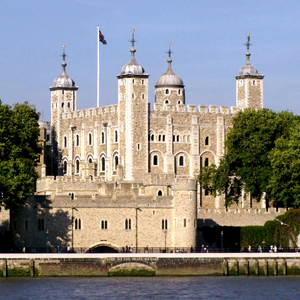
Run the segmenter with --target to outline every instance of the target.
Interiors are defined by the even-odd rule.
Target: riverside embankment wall
[[[192,276],[190,275],[221,276],[254,275],[259,276],[294,275],[300,275],[300,253],[235,253],[231,254],[225,253],[211,253],[179,254],[174,254],[0,254],[0,276],[6,277],[19,276],[174,276],[181,275]]]

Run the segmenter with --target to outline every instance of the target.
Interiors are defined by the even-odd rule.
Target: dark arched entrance
[[[119,251],[111,247],[107,246],[97,246],[92,248],[87,251],[89,253],[119,253]]]

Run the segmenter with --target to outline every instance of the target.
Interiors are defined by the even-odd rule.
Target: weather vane
[[[251,45],[252,47],[252,44],[250,44],[250,32],[247,32],[247,42],[248,43],[244,44],[247,48],[248,53]]]
[[[169,51],[168,52],[164,52],[168,54],[169,58],[171,58],[171,54],[173,53],[171,50],[171,41],[168,42],[169,46]]]
[[[134,35],[135,31],[136,30],[132,29],[132,39],[128,41],[132,43],[132,47],[134,47],[134,43],[137,42],[134,38]]]
[[[67,56],[65,53],[65,47],[66,47],[64,43],[63,46],[63,54],[59,56],[62,56],[63,57],[63,61],[65,61],[65,57]]]

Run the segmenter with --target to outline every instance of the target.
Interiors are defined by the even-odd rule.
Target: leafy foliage
[[[262,226],[251,226],[241,227],[240,237],[241,241],[240,242],[245,248],[249,245],[256,247],[260,245],[265,248],[269,249],[271,245],[275,245],[280,246],[284,248],[295,247],[297,243],[297,239],[300,229],[300,209],[292,209],[294,210],[289,210],[283,215],[279,216],[274,220],[268,221]]]
[[[237,113],[233,119],[233,126],[229,133],[225,144],[226,152],[218,167],[212,166],[202,168],[199,175],[199,181],[204,189],[207,189],[213,196],[225,194],[225,206],[229,205],[234,202],[238,202],[244,189],[245,194],[250,193],[251,197],[259,202],[264,194],[266,200],[274,199],[276,204],[290,204],[292,201],[281,199],[282,196],[271,191],[276,184],[280,190],[280,176],[272,176],[275,161],[279,162],[280,158],[280,151],[287,148],[286,142],[291,138],[296,139],[296,136],[290,134],[290,129],[295,127],[295,124],[299,124],[299,117],[289,112],[284,112],[276,113],[270,110],[265,109],[256,111],[249,109]],[[290,174],[294,171],[300,173],[295,164]],[[300,199],[294,203],[294,205],[300,205]],[[295,149],[298,147],[295,139],[294,145]],[[299,191],[297,187],[294,191]],[[280,167],[278,164],[278,172]]]
[[[0,205],[10,209],[23,204],[32,193],[33,185],[34,181],[37,176],[35,168],[41,149],[38,143],[39,131],[39,127],[38,122],[39,116],[36,112],[35,108],[26,102],[23,104],[16,104],[12,107],[8,105],[3,105],[0,99]]]

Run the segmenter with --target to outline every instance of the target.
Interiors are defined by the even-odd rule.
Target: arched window
[[[133,80],[132,78],[132,84],[136,83],[135,82],[134,78]]]
[[[77,174],[79,174],[80,168],[80,163],[78,158],[76,161],[76,169],[75,169]]]
[[[209,158],[205,158],[205,167],[209,166]]]
[[[105,171],[105,157],[102,157],[101,160],[101,171]]]
[[[119,163],[118,156],[116,155],[114,160],[115,164],[114,166],[114,170],[117,170],[117,167]]]
[[[115,130],[115,135],[114,136],[115,138],[114,139],[115,143],[118,143],[118,132],[119,131]]]
[[[63,166],[63,174],[67,174],[67,161],[64,161]]]
[[[151,134],[151,141],[154,141],[154,134]]]
[[[79,135],[77,133],[76,138],[76,146],[79,147],[80,143]]]
[[[208,135],[205,139],[205,145],[209,145],[209,138]]]
[[[159,156],[155,155],[153,157],[153,164],[154,166],[158,166],[158,157]]]
[[[67,146],[67,137],[65,135],[64,140],[64,148],[68,147]]]
[[[163,194],[161,190],[158,190],[157,194],[158,196],[162,196]]]
[[[179,166],[184,166],[184,156],[180,156],[179,159]]]
[[[165,104],[169,104],[169,100],[167,100],[169,99],[165,100]]]
[[[75,230],[79,229],[78,228],[78,221],[79,220],[75,219]]]
[[[92,135],[93,134],[89,133],[88,142],[89,146],[93,145],[92,144]]]
[[[176,136],[174,134],[173,136],[173,142],[177,141],[176,140]]]
[[[166,95],[170,94],[169,93],[169,89],[166,89],[165,92]]]
[[[179,106],[181,103],[180,99],[178,102]]]
[[[64,107],[64,103],[62,103],[62,109]]]
[[[181,90],[179,88],[178,93],[179,96],[181,94]],[[179,104],[180,104],[180,103],[179,102]]]
[[[162,141],[165,142],[165,135],[162,136]]]
[[[78,228],[80,231],[81,227],[81,219],[78,219]]]
[[[67,105],[68,107],[69,109],[70,107],[70,103],[69,101]]]
[[[158,141],[160,142],[162,137],[160,134],[158,137]]]
[[[178,134],[177,136],[177,142],[181,141],[180,140],[180,136]]]
[[[128,224],[129,228],[127,228],[131,230],[131,220],[130,218],[128,223],[130,224]]]
[[[88,161],[91,165],[92,162],[92,158],[90,157]]]

